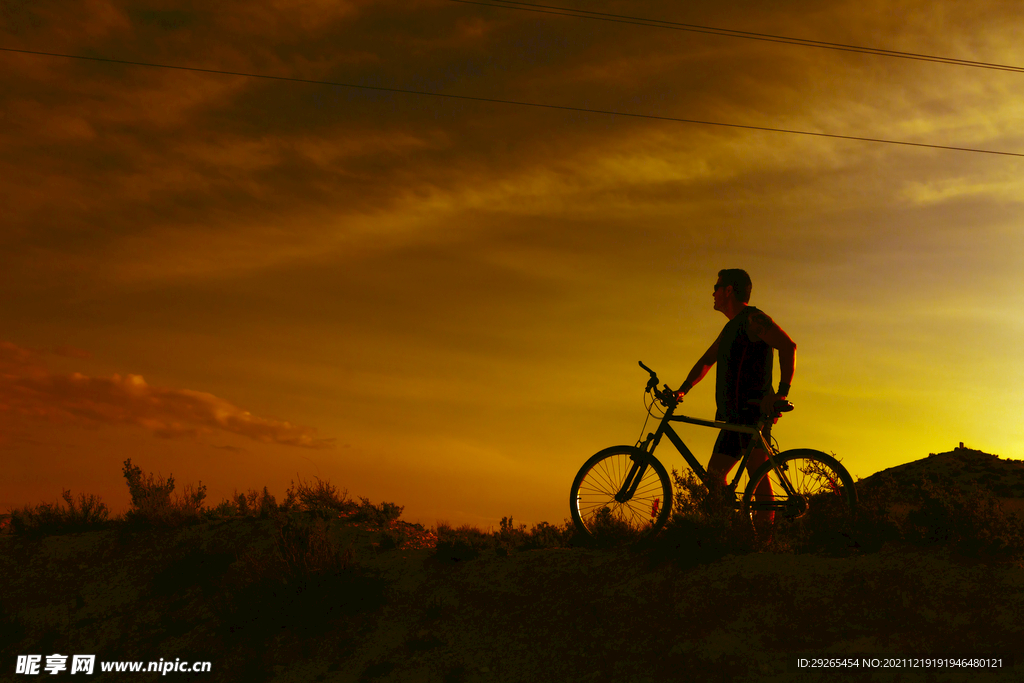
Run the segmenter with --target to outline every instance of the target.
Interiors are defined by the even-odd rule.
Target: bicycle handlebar
[[[779,417],[781,413],[793,411],[795,407],[786,399],[777,399],[773,405],[774,417]],[[755,399],[751,399],[747,401],[748,404],[760,406],[761,401]]]
[[[655,371],[649,368],[640,361],[639,365],[650,373],[651,377],[648,382],[646,390],[650,391],[653,389],[657,390],[658,381],[659,381]]]
[[[659,381],[656,372],[645,365],[640,360],[639,364],[642,368],[650,373],[651,377],[647,383],[646,392],[652,392],[657,400],[667,407],[678,405],[682,399],[678,392],[671,390],[668,385],[664,385],[664,390],[657,389]],[[773,405],[773,413],[772,417],[777,418],[783,413],[793,411],[795,406],[786,399],[778,399]],[[752,405],[760,405],[761,401],[754,399],[746,401]]]

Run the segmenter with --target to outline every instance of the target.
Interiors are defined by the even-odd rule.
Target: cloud
[[[668,215],[751,188],[771,187],[775,197],[784,172],[804,172],[789,189],[795,207],[817,197],[844,199],[811,183],[814,173],[842,170],[860,161],[881,165],[892,148],[791,136],[292,83],[10,54],[1,57],[11,67],[0,78],[0,143],[13,151],[0,166],[6,223],[0,259],[0,285],[15,287],[26,281],[56,283],[83,294],[102,287],[240,277],[385,248],[416,244],[453,229],[486,236],[494,225],[475,216],[614,215],[624,221],[651,206]],[[156,11],[96,0],[21,7],[5,20],[19,47],[51,45],[54,51],[315,79],[860,135],[996,147],[1021,117],[1009,75],[760,42],[429,0],[422,2],[227,2],[214,11]],[[1012,62],[1012,22],[994,20],[989,3],[972,4],[970,12],[919,12],[921,2],[816,4],[792,0],[784,4],[732,3],[722,16],[700,4],[648,3],[643,15],[922,52],[944,52],[939,38],[967,20],[979,42],[964,56]]]
[[[224,399],[206,392],[149,386],[141,376],[115,374],[109,378],[90,377],[77,373],[65,375],[48,372],[37,353],[8,342],[0,342],[0,412],[25,417],[54,421],[70,421],[89,424],[128,425],[140,426],[163,438],[198,438],[204,434],[223,432],[241,435],[260,442],[310,448],[332,448],[334,440],[317,438],[315,429],[270,418],[256,416]]]
[[[968,198],[972,199],[989,198],[1006,204],[1021,203],[1024,199],[1024,183],[1017,174],[1011,177],[1008,173],[1000,177],[994,174],[989,178],[980,181],[969,177],[956,177],[927,182],[908,182],[902,194],[912,205],[932,205]]]

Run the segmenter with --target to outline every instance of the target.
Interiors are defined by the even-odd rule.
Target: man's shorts
[[[716,454],[720,453],[731,457],[738,460],[744,453],[754,435],[752,434],[725,430],[721,430],[714,447],[712,453]],[[768,422],[762,429],[762,434],[766,442],[770,443],[772,422]]]

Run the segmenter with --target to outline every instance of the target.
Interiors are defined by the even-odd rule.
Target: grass
[[[178,492],[176,479],[146,472],[126,459],[121,470],[129,490],[130,506],[122,515],[111,517],[105,504],[96,496],[63,492],[62,501],[12,509],[8,532],[31,539],[113,527],[132,534],[154,530],[201,534],[210,532],[188,529],[209,521],[254,520],[255,542],[234,550],[201,547],[187,543],[173,549],[171,563],[152,578],[150,589],[155,597],[183,595],[193,584],[212,597],[210,605],[222,629],[221,636],[249,648],[284,627],[295,633],[316,634],[351,616],[383,605],[385,583],[376,570],[369,570],[355,559],[354,536],[344,534],[344,527],[354,522],[380,530],[362,535],[377,533],[380,550],[396,549],[406,541],[402,528],[395,525],[404,508],[391,502],[372,503],[366,498],[351,501],[346,490],[320,479],[293,481],[280,504],[267,488],[238,492],[214,506],[207,506],[205,485],[187,485]],[[0,635],[18,635],[18,622],[6,619],[0,604]]]
[[[12,531],[17,534],[31,536],[44,536],[88,530],[105,526],[108,520],[109,513],[107,507],[97,496],[80,494],[77,503],[70,490],[63,490],[62,495],[63,504],[59,499],[56,503],[43,503],[36,506],[26,506],[11,510],[10,522]]]
[[[497,680],[534,680],[536,671],[512,668],[541,656],[562,681],[577,678],[583,664],[593,680],[611,679],[671,653],[665,667],[717,666],[713,648],[703,660],[696,645],[706,633],[769,633],[746,677],[759,680],[766,657],[783,649],[790,655],[834,643],[876,651],[915,646],[934,652],[1018,642],[1019,571],[1002,559],[1024,557],[1021,520],[1003,510],[990,492],[938,476],[924,476],[909,485],[881,477],[857,482],[861,514],[837,547],[835,509],[815,505],[799,522],[768,538],[758,534],[689,473],[674,473],[673,514],[663,532],[645,546],[641,559],[595,552],[516,555],[544,548],[636,546],[634,536],[608,513],[598,520],[596,541],[579,537],[571,523],[526,525],[504,516],[495,530],[437,522],[432,557],[385,551],[412,547],[413,525],[399,521],[403,508],[391,502],[372,503],[322,479],[297,480],[277,499],[266,487],[234,493],[216,505],[208,505],[202,484],[179,491],[175,479],[146,473],[127,460],[122,471],[133,502],[127,513],[113,517],[98,497],[64,491],[58,501],[12,510],[8,533],[35,537],[122,526],[129,534],[95,534],[53,543],[4,538],[8,577],[0,607],[0,655],[7,657],[35,646],[60,653],[73,638],[88,637],[109,659],[154,659],[155,645],[182,648],[220,668],[210,680],[266,680],[268,668],[279,666],[301,681],[343,668],[364,681],[389,675],[397,680],[464,680],[485,664]],[[777,586],[781,602],[777,612],[734,609],[757,599],[763,585]],[[582,652],[579,614],[597,636],[598,649]],[[997,568],[948,559],[945,548],[959,556],[999,560]],[[640,642],[644,651],[618,647],[608,656],[607,643]],[[860,554],[851,562],[798,554]],[[437,563],[464,563],[460,571],[437,571]],[[496,645],[479,659],[481,634]],[[646,558],[673,562],[655,570],[643,566]],[[615,669],[625,652],[635,652],[628,668]],[[994,591],[1004,603],[999,609],[986,607]],[[874,553],[884,547],[907,549],[908,553]],[[814,588],[812,607],[805,609],[808,587]],[[705,568],[725,555],[742,556]],[[366,656],[367,643],[381,653]],[[53,603],[45,614],[36,603]],[[138,596],[122,604],[120,594]]]
[[[1024,523],[1018,515],[1004,511],[992,492],[933,473],[897,484],[891,477],[879,476],[857,483],[859,502],[858,517],[853,524],[844,521],[830,499],[813,500],[809,512],[795,522],[775,525],[771,533],[760,532],[690,473],[672,471],[675,488],[672,516],[661,533],[647,544],[657,558],[670,558],[685,565],[707,563],[729,554],[760,552],[840,554],[873,552],[888,544],[919,547],[943,545],[966,557],[1018,558],[1024,556]],[[320,479],[292,481],[280,505],[267,488],[237,492],[214,507],[205,506],[206,488],[201,482],[177,492],[175,478],[145,472],[128,458],[121,468],[132,500],[125,514],[112,518],[105,504],[96,496],[63,491],[60,501],[10,510],[9,531],[15,534],[34,537],[70,533],[119,525],[132,529],[183,527],[208,520],[246,518],[275,521],[278,557],[266,565],[279,567],[275,576],[296,579],[345,569],[344,553],[331,545],[328,522],[339,519],[380,527],[376,548],[383,551],[402,547],[409,535],[394,523],[405,508],[391,502],[371,503],[367,498],[351,499],[346,490]],[[497,531],[486,531],[470,525],[455,527],[440,521],[435,528],[437,556],[454,562],[469,560],[488,550],[501,554],[545,548],[602,547],[636,544],[637,535],[607,511],[599,512],[593,537],[583,537],[567,519],[561,524],[515,524],[511,516],[502,518]]]
[[[457,562],[476,558],[482,551],[493,551],[501,555],[507,555],[512,552],[549,548],[566,548],[583,544],[583,540],[568,519],[560,525],[553,525],[543,521],[528,530],[525,524],[515,525],[511,516],[502,518],[498,531],[484,531],[472,525],[462,525],[456,528],[444,522],[439,522],[436,527],[436,553],[439,558],[453,562]]]
[[[17,535],[36,537],[69,533],[118,525],[133,529],[185,527],[204,521],[236,518],[285,519],[289,513],[300,513],[310,518],[323,520],[343,517],[353,521],[383,526],[399,519],[404,508],[392,502],[371,503],[366,497],[356,502],[348,497],[347,491],[321,479],[293,481],[280,505],[267,488],[235,493],[215,506],[206,506],[206,486],[188,484],[178,493],[173,474],[167,477],[143,471],[128,458],[123,463],[122,472],[129,490],[130,506],[122,515],[111,517],[107,506],[95,495],[80,494],[77,499],[66,489],[58,502],[24,506],[10,510],[10,521],[3,528]]]

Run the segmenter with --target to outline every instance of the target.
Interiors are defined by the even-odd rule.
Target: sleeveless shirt
[[[771,391],[773,360],[773,348],[758,338],[751,339],[749,328],[749,317],[760,310],[748,305],[744,310],[726,324],[721,334],[717,353],[716,398],[717,409],[716,420],[738,423],[755,423],[759,415],[759,407],[746,403],[751,399],[761,400],[765,394]]]

